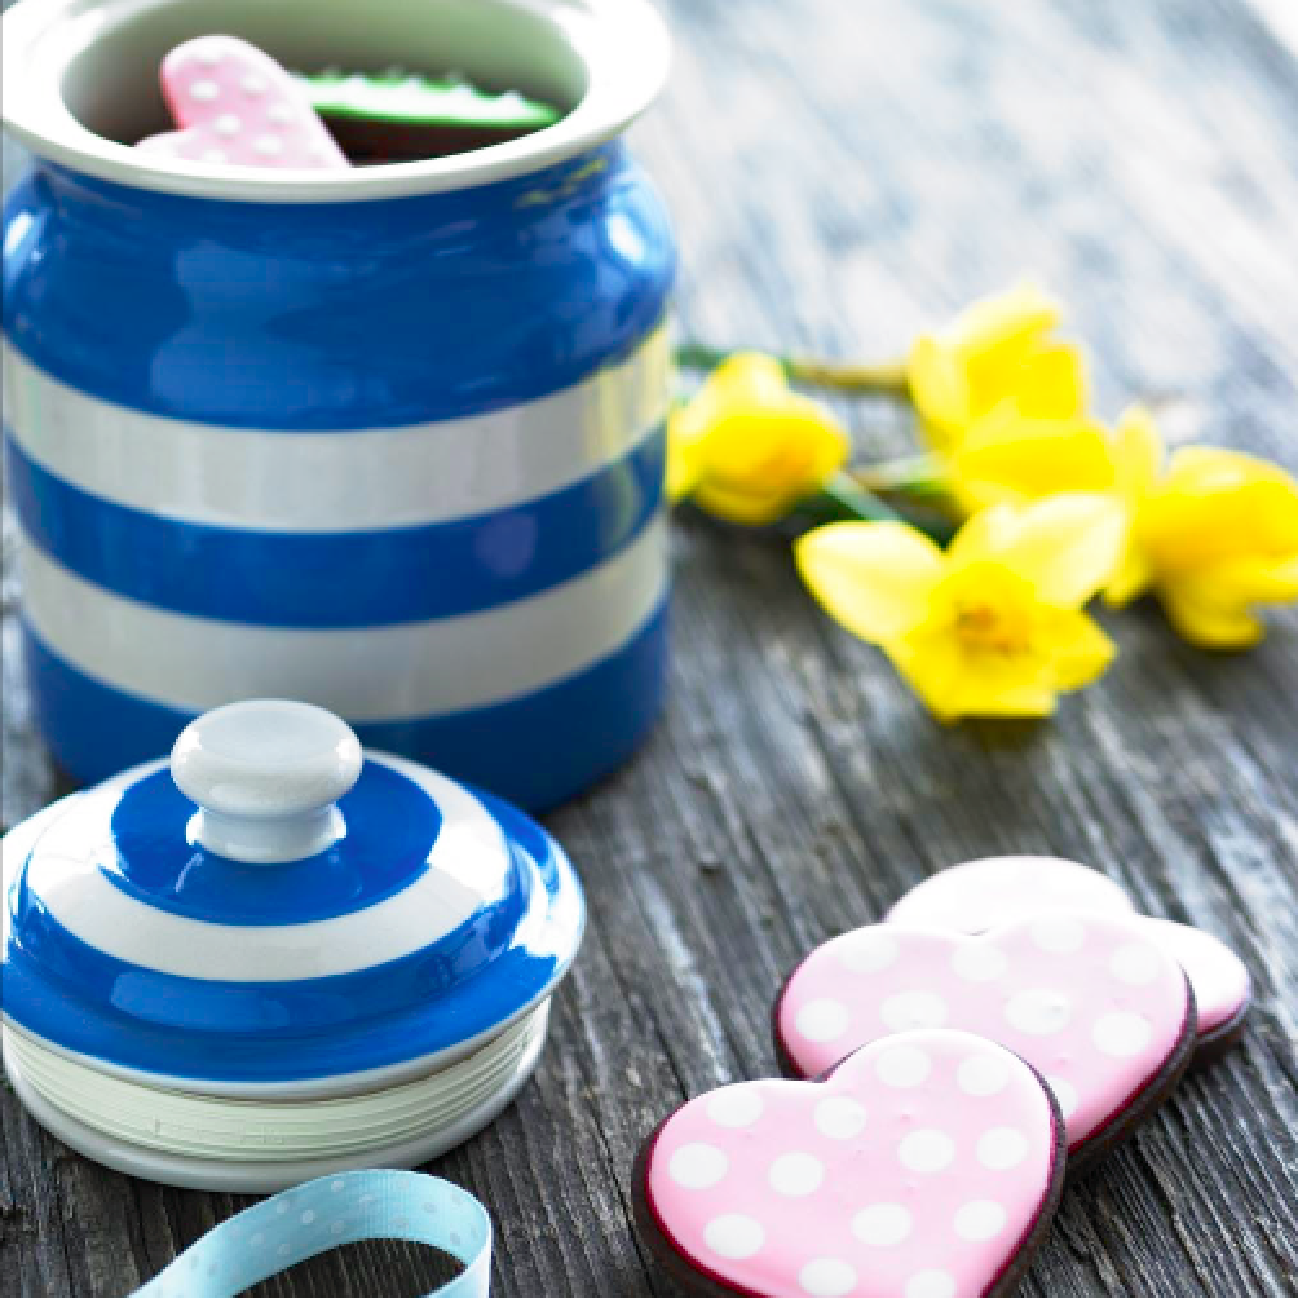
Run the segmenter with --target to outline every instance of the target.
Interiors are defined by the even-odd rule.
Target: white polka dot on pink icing
[[[845,971],[839,944],[856,951],[872,949],[867,929],[832,940],[813,952],[789,979],[777,1011],[777,1028],[784,1050],[800,1075],[817,1076],[854,1048],[909,1025],[942,1025],[978,1033],[999,1041],[1055,1081],[1071,1145],[1076,1148],[1128,1106],[1160,1072],[1183,1038],[1188,1006],[1184,975],[1179,967],[1129,919],[1058,911],[1026,918],[977,937],[888,925],[890,962],[864,979]],[[922,1062],[882,1055],[883,1081],[897,1088],[922,1084]],[[960,1083],[966,1095],[993,1097],[997,1078],[978,1070],[995,1066],[972,1060]],[[822,1032],[831,1004],[833,1033]]]
[[[645,1190],[659,1228],[684,1259],[730,1287],[772,1298],[981,1298],[1029,1232],[1048,1192],[1053,1168],[1054,1121],[1045,1091],[1032,1071],[1005,1049],[963,1032],[921,1029],[870,1046],[850,1058],[825,1082],[760,1081],[726,1088],[685,1105],[658,1132],[647,1161]],[[757,1115],[743,1126],[718,1124],[715,1113]]]
[[[312,107],[303,90],[286,71],[255,46],[228,36],[207,36],[180,45],[164,59],[160,75],[165,100],[181,130],[152,137],[140,146],[152,153],[215,163],[298,169],[346,169],[348,162]]]
[[[1133,904],[1120,887],[1098,872],[1071,861],[1041,857],[1003,857],[970,862],[947,869],[918,885],[895,905],[888,916],[889,923],[952,932],[977,933],[1014,920],[1060,910],[1129,917],[1142,939],[1134,948],[1116,954],[1109,975],[1128,985],[1139,986],[1156,978],[1158,965],[1144,953],[1151,942],[1182,966],[1194,989],[1200,1034],[1212,1032],[1240,1016],[1249,1003],[1251,991],[1248,971],[1237,955],[1211,934],[1166,920],[1135,915]]]

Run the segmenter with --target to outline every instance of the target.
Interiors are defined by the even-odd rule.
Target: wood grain
[[[1119,664],[1047,725],[936,726],[899,685],[882,657],[831,628],[800,590],[783,543],[682,516],[678,524],[674,703],[647,750],[630,768],[549,820],[582,869],[593,917],[583,956],[558,999],[552,1042],[536,1081],[489,1131],[431,1168],[483,1197],[499,1227],[494,1295],[672,1296],[629,1229],[628,1175],[639,1140],[680,1100],[724,1081],[773,1073],[768,1008],[784,974],[813,943],[879,915],[908,886],[947,863],[987,853],[1049,851],[1092,862],[1129,887],[1146,910],[1202,925],[1234,944],[1251,966],[1259,996],[1244,1045],[1212,1071],[1184,1082],[1169,1105],[1067,1195],[1045,1250],[1021,1289],[1028,1298],[1288,1298],[1298,1287],[1298,616],[1277,615],[1271,639],[1245,658],[1209,656],[1178,643],[1153,607],[1106,620],[1122,649]],[[667,101],[635,131],[636,146],[676,211],[685,256],[679,308],[690,333],[845,356],[882,356],[974,295],[1031,271],[1072,303],[1076,331],[1093,343],[1097,401],[1110,416],[1135,395],[1158,402],[1168,432],[1257,450],[1298,471],[1298,58],[1275,0],[1015,0],[673,0],[679,66]],[[98,1169],[50,1139],[3,1093],[0,1107],[0,1292],[28,1298],[120,1298],[245,1199],[168,1190]],[[374,1243],[320,1258],[254,1291],[265,1298],[400,1298],[432,1287],[441,1263],[408,1245]],[[16,662],[13,577],[5,576],[3,818],[12,824],[53,793],[52,777],[31,732]],[[862,450],[904,451],[910,419],[889,404],[857,403],[850,413]]]

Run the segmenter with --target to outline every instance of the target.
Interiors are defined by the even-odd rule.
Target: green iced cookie
[[[421,126],[480,128],[519,131],[537,130],[556,123],[562,114],[554,107],[530,99],[513,90],[494,95],[457,78],[435,79],[421,77],[396,69],[377,75],[348,74],[332,70],[301,78],[307,87],[314,108],[325,119],[343,118]]]

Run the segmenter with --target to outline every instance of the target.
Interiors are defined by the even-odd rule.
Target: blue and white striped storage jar
[[[37,157],[5,211],[4,314],[9,484],[24,534],[25,646],[38,720],[60,765],[87,782],[166,751],[184,724],[205,709],[248,696],[307,699],[345,716],[367,744],[413,756],[535,809],[573,794],[628,756],[656,716],[665,682],[668,570],[661,496],[671,357],[664,322],[676,255],[658,196],[617,137],[662,87],[669,51],[662,23],[638,0],[282,0],[26,0],[4,16],[4,120]],[[447,159],[329,172],[228,171],[160,161],[124,145],[162,122],[156,66],[174,43],[214,30],[249,38],[291,66],[455,68],[489,85],[514,86],[573,109],[557,126],[513,142]]]
[[[346,1167],[416,1165],[467,1137],[499,1113],[530,1075],[543,1045],[550,995],[575,955],[585,919],[581,889],[563,851],[536,824],[506,804],[401,758],[363,752],[352,730],[326,711],[292,701],[253,701],[216,709],[185,728],[170,763],[152,762],[55,804],[5,836],[0,958],[4,1066],[20,1098],[41,1122],[73,1148],[121,1170],[174,1184],[263,1192]]]

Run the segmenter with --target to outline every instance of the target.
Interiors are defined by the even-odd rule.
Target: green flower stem
[[[852,519],[869,522],[888,521],[904,521],[901,515],[887,505],[872,492],[861,485],[848,473],[840,471],[825,483],[820,494],[838,511]]]
[[[904,362],[874,365],[832,362],[806,357],[773,356],[789,378],[809,385],[846,393],[872,393],[909,397],[908,368]],[[742,349],[725,349],[694,341],[685,341],[676,347],[676,363],[683,369],[708,371],[714,369]]]
[[[924,453],[874,464],[852,468],[851,475],[855,481],[869,491],[877,493],[893,493],[917,499],[945,498],[949,496],[946,468],[941,457],[932,453]]]
[[[913,514],[898,512],[861,485],[848,472],[840,471],[831,478],[816,495],[801,502],[797,512],[814,525],[848,521],[881,522],[899,522],[923,532],[940,544],[948,542],[955,530],[949,521],[923,512]]]

